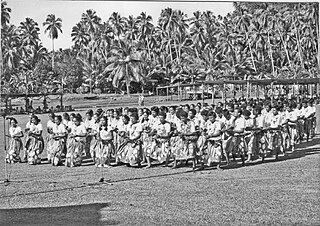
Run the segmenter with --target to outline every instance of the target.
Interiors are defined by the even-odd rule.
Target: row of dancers
[[[23,132],[15,118],[10,118],[10,125],[9,132],[10,142],[6,157],[8,163],[21,162],[27,162],[31,164],[41,164],[41,153],[46,149],[48,162],[55,166],[64,165],[70,167],[81,166],[83,158],[91,158],[97,167],[109,167],[123,163],[131,166],[145,164],[147,169],[156,161],[167,166],[172,164],[172,168],[177,168],[177,163],[190,160],[194,169],[198,166],[202,169],[206,166],[216,165],[219,170],[223,161],[227,165],[239,157],[243,166],[246,162],[250,162],[255,158],[259,158],[263,161],[268,156],[272,155],[277,159],[279,154],[286,154],[287,150],[295,151],[295,146],[305,139],[309,141],[315,134],[315,126],[316,122],[314,100],[289,100],[273,103],[267,100],[263,103],[258,100],[242,101],[234,100],[224,104],[220,102],[215,106],[201,103],[189,105],[152,107],[152,108],[139,108],[109,109],[105,111],[98,109],[95,113],[91,110],[87,111],[84,120],[81,115],[76,113],[59,115],[50,112],[46,127],[48,135],[43,139],[43,126],[36,114],[30,114],[30,118]]]

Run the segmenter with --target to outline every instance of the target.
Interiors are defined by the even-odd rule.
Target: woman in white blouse
[[[171,127],[170,123],[166,121],[166,113],[164,112],[160,112],[158,116],[159,118],[159,123],[153,126],[152,130],[153,130],[151,134],[154,134],[152,141],[151,148],[147,149],[146,154],[146,159],[148,164],[146,168],[150,168],[151,166],[151,159],[156,160],[161,163],[166,162],[166,166],[168,164],[170,151],[170,137]]]
[[[67,132],[67,131],[64,124],[62,122],[62,117],[60,116],[55,116],[55,124],[52,129],[52,137],[53,141],[52,146],[52,157],[51,161],[52,165],[57,166],[61,164],[61,157],[62,153],[64,150]]]
[[[131,165],[138,164],[138,168],[140,165],[142,154],[141,150],[142,148],[142,144],[140,139],[141,137],[142,131],[142,127],[140,123],[138,121],[138,114],[135,112],[131,114],[130,119],[131,124],[130,122],[127,132],[128,135],[125,137],[125,141],[119,148],[119,149],[117,153],[116,160],[117,162],[121,162],[127,164],[128,166]]]
[[[17,121],[15,118],[11,118],[10,121],[11,127],[10,125],[9,131],[9,135],[10,139],[8,153],[7,151],[6,159],[7,163],[12,163],[19,162],[20,160],[20,151],[22,150],[23,146],[22,140],[21,138],[23,137],[23,133],[20,126],[17,125],[18,122]]]
[[[68,137],[67,144],[67,145],[66,166],[69,167],[80,166],[82,162],[82,153],[84,149],[85,143],[85,138],[87,135],[87,131],[85,127],[84,123],[82,123],[82,119],[77,114],[73,119],[74,125],[69,129],[71,129],[70,133]]]
[[[53,113],[49,113],[48,118],[49,116],[49,119],[47,123],[47,132],[48,134],[46,138],[47,142],[46,146],[47,152],[47,158],[49,163],[51,163],[53,150],[54,147],[53,146],[54,141],[53,136],[53,127],[55,127],[55,114]]]
[[[110,162],[111,154],[112,153],[114,149],[113,140],[113,134],[108,125],[107,120],[108,122],[107,117],[103,116],[100,120],[100,128],[98,132],[98,141],[96,154],[95,163],[96,167],[103,167],[107,166],[108,167],[110,166]]]
[[[43,152],[44,146],[44,141],[42,136],[43,128],[39,118],[38,117],[34,115],[31,120],[31,122],[30,129],[28,133],[29,137],[29,142],[30,142],[27,150],[28,154],[28,163],[32,165],[38,164],[42,163],[41,162],[40,154]]]

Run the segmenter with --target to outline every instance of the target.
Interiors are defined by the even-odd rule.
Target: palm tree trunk
[[[150,38],[146,37],[147,41],[146,39],[147,44],[148,56],[148,57],[150,60],[151,62],[151,56],[149,44],[149,39]]]
[[[275,78],[274,61],[273,63],[273,60],[272,51],[270,39],[269,30],[267,34],[268,34],[269,49],[269,53],[271,61],[273,74],[273,78]]]
[[[291,69],[291,62],[287,48],[287,43],[284,41],[282,33],[279,29],[278,31],[280,35],[281,40],[283,44],[287,58],[288,60],[289,66]]]
[[[54,69],[54,38],[52,38],[52,72]]]
[[[126,67],[126,83],[127,95],[130,96],[130,88],[129,90],[130,84],[128,70],[128,65],[124,66]]]
[[[255,72],[257,72],[254,60],[252,50],[250,40],[249,42],[249,46],[251,57],[252,62]]]

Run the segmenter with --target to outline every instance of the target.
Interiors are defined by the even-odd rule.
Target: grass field
[[[0,183],[0,225],[320,225],[320,137],[316,136],[310,143],[305,142],[299,145],[296,152],[285,156],[281,156],[278,162],[270,158],[263,164],[258,160],[245,167],[236,163],[220,171],[214,168],[193,172],[191,166],[183,166],[175,170],[158,166],[147,169],[134,168],[123,166],[119,166],[108,169],[96,169],[90,161],[85,161],[83,166],[77,168],[55,167],[45,163],[40,165],[32,166],[25,164],[16,164],[8,166],[11,182],[6,186]],[[0,179],[4,178],[4,151],[0,156]],[[19,122],[24,128],[27,116],[17,116]],[[4,150],[2,132],[0,133],[1,150]],[[105,177],[106,183],[98,183],[101,177]],[[147,100],[147,105],[154,105],[154,100]],[[41,115],[42,122],[46,122],[46,115]],[[0,129],[4,126],[1,120]]]

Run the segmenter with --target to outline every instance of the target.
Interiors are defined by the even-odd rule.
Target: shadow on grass
[[[0,210],[0,225],[53,225],[116,225],[120,223],[120,222],[112,220],[109,221],[107,220],[103,222],[99,221],[101,218],[101,209],[110,206],[109,204],[105,203],[96,203],[92,204],[56,207],[38,208],[9,209]]]

